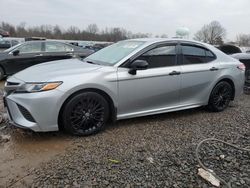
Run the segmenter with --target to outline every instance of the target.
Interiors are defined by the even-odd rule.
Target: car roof
[[[129,39],[125,41],[138,41],[145,42],[147,45],[156,43],[167,42],[180,42],[194,44],[204,46],[209,48],[213,47],[212,45],[198,41],[186,39],[174,38],[138,38],[134,39]]]
[[[174,38],[137,38],[135,39],[129,39],[127,40],[136,41],[151,42],[167,42],[176,41],[189,42],[196,43],[200,43],[204,44],[203,43],[198,41],[186,39]]]

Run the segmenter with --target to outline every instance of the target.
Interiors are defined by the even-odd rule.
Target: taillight
[[[247,70],[246,69],[246,66],[242,63],[241,63],[236,67],[239,69],[243,71]]]

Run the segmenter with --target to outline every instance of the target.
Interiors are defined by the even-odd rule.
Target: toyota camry
[[[210,111],[219,112],[225,110],[231,101],[237,98],[243,91],[245,66],[237,60],[225,54],[211,45],[194,41],[175,39],[132,39],[118,42],[95,53],[84,59],[70,59],[57,61],[36,65],[19,72],[8,79],[5,86],[4,102],[8,110],[8,114],[11,121],[16,126],[40,132],[63,130],[75,135],[89,135],[98,132],[104,128],[108,121],[118,120],[193,108],[202,106],[206,106]]]

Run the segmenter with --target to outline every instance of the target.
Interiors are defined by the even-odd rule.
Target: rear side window
[[[150,50],[137,58],[138,59],[147,61],[149,65],[149,68],[153,68],[162,67],[172,66],[176,65],[176,46],[174,45],[170,45],[166,46],[163,46],[157,47],[151,50]]]
[[[194,46],[182,45],[182,64],[186,65],[191,64],[197,64],[206,63],[211,61],[215,59],[215,58],[214,54],[210,51],[204,48]]]
[[[73,49],[68,46],[64,44],[53,42],[46,42],[45,45],[46,45],[45,47],[45,51],[48,52],[62,52],[69,51],[73,51]]]

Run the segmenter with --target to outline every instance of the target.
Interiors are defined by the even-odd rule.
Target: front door
[[[119,67],[118,70],[119,102],[118,111],[118,119],[121,119],[129,117],[133,117],[141,115],[145,115],[153,113],[159,113],[175,107],[179,105],[180,75],[180,66],[177,65],[177,52],[176,44],[168,44],[164,45],[161,45],[154,48],[141,55],[135,59],[145,60],[148,62],[149,66],[147,70],[138,70],[135,76],[128,73],[129,68],[125,67]]]
[[[42,54],[41,43],[39,42],[29,42],[31,43],[24,44],[14,50],[14,51],[18,50],[20,52],[16,55],[13,55],[13,52],[10,52],[8,55],[5,66],[6,72],[6,74],[10,75],[20,71],[26,68],[41,62],[42,60]]]

